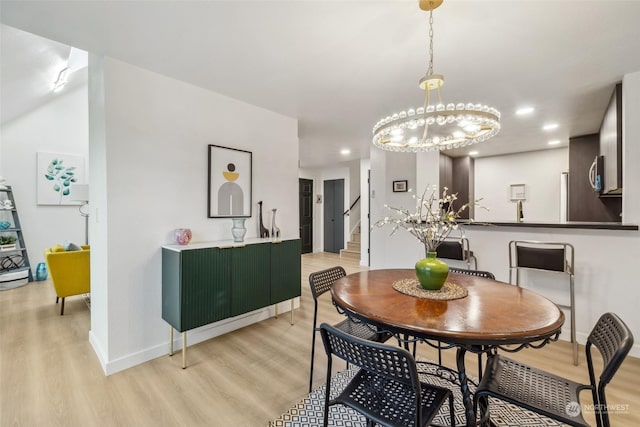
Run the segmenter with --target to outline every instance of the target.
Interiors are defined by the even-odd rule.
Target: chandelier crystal
[[[480,104],[468,103],[443,103],[440,89],[444,83],[444,76],[433,73],[433,10],[439,6],[443,0],[420,0],[420,8],[429,12],[429,64],[426,76],[420,80],[419,87],[426,92],[423,107],[413,108],[390,115],[377,122],[373,129],[373,144],[382,149],[390,151],[411,152],[441,150],[457,148],[485,141],[496,135],[500,129],[500,113],[495,108]],[[435,91],[435,106],[432,102],[432,91]]]

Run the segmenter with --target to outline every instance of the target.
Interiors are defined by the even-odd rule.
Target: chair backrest
[[[330,290],[335,281],[347,275],[343,267],[339,266],[335,266],[324,270],[312,273],[309,276],[309,282],[314,301],[321,295]]]
[[[323,322],[320,327],[321,334],[327,355],[331,358],[332,354],[364,370],[413,387],[416,393],[420,394],[420,384],[415,361],[411,353],[400,347],[391,346],[373,341],[366,340],[350,335]]]
[[[58,297],[66,297],[90,292],[90,250],[87,245],[86,249],[75,251],[69,251],[59,250],[55,247],[46,249],[44,253],[50,276]]]
[[[588,365],[592,365],[590,347],[593,346],[597,348],[601,354],[603,359],[603,370],[600,376],[600,385],[607,385],[629,352],[633,345],[634,339],[632,333],[625,323],[615,313],[605,313],[600,318],[589,335],[586,348],[588,361]]]
[[[573,274],[574,268],[574,248],[572,244],[561,242],[548,242],[519,240],[509,242],[509,268],[526,268],[550,271],[563,272]]]
[[[466,261],[470,256],[469,251],[469,244],[468,239],[464,238],[458,238],[454,239],[446,239],[440,243],[436,249],[436,253],[438,258],[442,258],[449,259]]]
[[[595,408],[597,426],[606,427],[610,426],[605,392],[605,388],[615,374],[632,347],[634,341],[632,333],[626,324],[616,315],[612,313],[605,313],[600,318],[590,333],[585,348],[590,380]],[[596,382],[591,351],[592,347],[596,347],[602,355],[603,361],[603,368],[598,383]]]
[[[469,270],[450,267],[449,268],[449,272],[452,273],[460,274],[478,277],[486,278],[490,279],[495,280],[495,275],[490,272],[486,271],[474,270]]]

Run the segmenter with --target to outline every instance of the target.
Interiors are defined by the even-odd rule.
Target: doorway
[[[300,228],[301,250],[302,254],[313,252],[313,180],[300,178],[299,181],[299,220]]]
[[[339,253],[344,247],[344,221],[343,217],[344,211],[344,179],[337,179],[335,180],[328,180],[324,181],[324,251],[327,252]]]

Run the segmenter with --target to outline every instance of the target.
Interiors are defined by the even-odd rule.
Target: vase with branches
[[[459,227],[458,221],[463,211],[469,207],[468,203],[463,205],[456,209],[454,205],[457,198],[457,193],[450,194],[446,186],[440,195],[435,185],[426,187],[420,198],[413,193],[412,198],[416,201],[415,211],[385,205],[386,208],[392,212],[392,216],[387,216],[375,223],[376,227],[392,226],[391,236],[399,229],[404,229],[419,240],[424,247],[426,258],[418,261],[416,265],[416,273],[421,284],[425,289],[436,290],[443,286],[448,274],[448,265],[436,259],[436,252],[439,245],[455,231],[459,231],[462,238],[462,231]],[[481,200],[477,200],[472,203],[476,204]]]

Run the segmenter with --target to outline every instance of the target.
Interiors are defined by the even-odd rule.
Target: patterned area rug
[[[323,425],[325,386],[323,385],[314,390],[306,397],[277,419],[269,423],[269,427],[311,427]],[[529,427],[540,426],[558,426],[563,425],[534,413],[498,400],[490,399],[491,423],[497,426],[525,426]],[[328,426],[346,427],[366,427],[366,419],[361,415],[352,409],[341,405],[334,405],[330,407]],[[455,425],[465,425],[464,411],[459,387],[450,383],[443,379],[429,375],[421,375],[421,379],[425,382],[454,389]],[[357,370],[351,369],[337,373],[332,380],[331,397],[334,398],[342,390],[353,376]],[[445,403],[434,420],[434,424],[446,426],[450,425],[448,405]]]

